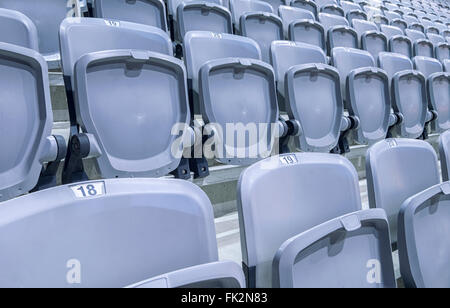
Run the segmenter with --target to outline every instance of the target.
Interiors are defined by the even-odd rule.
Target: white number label
[[[290,165],[297,164],[298,162],[297,157],[294,155],[283,155],[285,156],[280,156],[280,162],[285,165]]]
[[[91,182],[93,183],[88,183],[80,185],[75,185],[70,187],[77,198],[86,198],[98,196],[106,194],[105,193],[105,186],[104,182]]]
[[[120,22],[118,21],[109,20],[105,20],[106,25],[114,27],[120,27]]]

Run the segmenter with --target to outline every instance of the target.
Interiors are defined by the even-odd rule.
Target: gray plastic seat
[[[368,20],[373,22],[379,26],[384,25],[389,25],[389,21],[384,15],[380,14],[376,14],[372,15],[368,15]]]
[[[315,21],[315,17],[312,12],[311,12],[307,10],[288,6],[280,6],[278,10],[279,15],[281,18],[283,22],[283,27],[287,38],[290,24],[296,21],[303,20],[310,20]]]
[[[0,208],[2,223],[0,230],[0,266],[2,274],[0,278],[0,286],[7,287],[124,287],[151,277],[189,267],[218,261],[218,254],[212,206],[208,198],[198,187],[186,181],[167,179],[111,179],[62,186],[35,193],[6,202]]]
[[[398,28],[402,30],[403,31],[408,28],[408,24],[405,20],[396,18],[391,21],[390,20],[390,25]]]
[[[320,23],[310,20],[300,20],[293,22],[289,25],[289,29],[288,38],[290,41],[301,42],[317,46],[326,51],[326,44],[325,31],[323,27]]]
[[[404,201],[410,197],[440,182],[437,160],[437,156],[431,145],[424,141],[411,139],[387,139],[372,146],[368,151],[366,155],[366,168],[369,202],[370,208],[381,208],[385,210],[388,217],[392,242],[397,242],[397,222],[400,209]]]
[[[412,41],[408,37],[403,35],[403,31],[399,28],[394,26],[381,25],[381,30],[386,36],[389,42],[389,51],[402,54],[410,58],[413,56],[412,51]]]
[[[424,26],[420,23],[412,23],[408,26],[408,30],[409,29],[417,31],[424,33],[425,33],[425,30]]]
[[[0,136],[2,147],[0,154],[0,202],[13,198],[26,193],[40,185],[39,180],[42,172],[50,168],[53,161],[57,170],[60,161],[65,155],[66,148],[64,138],[57,136],[51,136],[53,121],[47,65],[43,57],[34,50],[6,43],[0,43],[0,90],[3,94],[0,104],[1,119],[0,124]],[[42,183],[50,186],[56,184],[56,177],[49,179],[52,183]],[[47,168],[42,167],[46,162],[50,163]]]
[[[241,16],[245,13],[250,12],[260,12],[275,13],[271,5],[264,1],[254,0],[230,0],[230,10],[232,14],[232,20],[236,30],[239,30],[240,28],[239,24]]]
[[[340,1],[340,4],[345,13],[345,15],[349,12],[353,10],[361,10],[361,6],[353,2],[347,1]]]
[[[450,43],[444,42],[439,43],[435,44],[435,57],[442,62],[446,59],[450,59]]]
[[[388,222],[384,210],[371,210],[361,211],[335,218],[289,239],[279,249],[275,257],[273,268],[274,287],[293,288],[310,288],[314,287],[343,288],[396,288],[396,283],[390,243]]]
[[[252,287],[272,287],[272,263],[277,251],[285,241],[331,219],[350,213],[361,210],[361,204],[357,173],[352,164],[344,157],[337,155],[317,153],[296,153],[272,157],[251,166],[242,173],[238,186],[238,208],[241,231],[241,240],[244,270],[247,274],[247,286]]]
[[[390,53],[382,53],[379,54],[379,67],[383,69],[388,75],[391,86],[391,100],[394,111],[397,115],[401,117],[402,121],[395,126],[393,131],[396,135],[407,138],[416,138],[420,137],[424,130],[428,114],[426,88],[426,78],[418,71],[413,71],[413,65],[410,59],[402,54]]]
[[[283,27],[283,22],[277,15],[265,12],[251,12],[249,13],[245,13],[241,16],[240,27],[240,32],[242,36],[248,37],[256,41],[260,47],[263,61],[270,64],[270,46],[273,41],[281,40],[284,38]]]
[[[333,14],[339,16],[345,17],[345,13],[343,9],[339,6],[336,4],[328,4],[321,7],[320,8],[320,12],[331,14]]]
[[[420,56],[433,57],[434,55],[434,47],[433,43],[426,38],[425,34],[419,31],[414,30],[410,29],[405,29],[405,33],[411,40],[413,44],[413,50],[414,56]]]
[[[450,132],[446,130],[446,132],[441,133],[439,137],[439,152],[441,165],[442,177],[443,181],[446,182],[450,180]]]
[[[191,267],[165,274],[128,286],[127,288],[209,288],[245,288],[245,278],[242,270],[240,266],[233,262],[227,261],[209,263]]]
[[[352,24],[352,21],[355,20],[367,20],[367,14],[361,10],[354,10],[349,12],[345,15],[345,16],[349,23],[350,24]]]
[[[431,26],[427,27],[425,32],[428,34],[426,35],[430,34],[439,35],[440,31],[438,28],[433,25],[434,26]]]
[[[150,26],[154,26],[168,32],[165,3],[161,0],[142,0],[138,1],[120,0],[94,0],[94,17],[106,19],[112,19],[125,21],[144,24]]]
[[[389,21],[390,22],[394,19],[400,19],[403,17],[400,14],[392,11],[388,11],[384,12],[384,14]]]
[[[289,4],[290,6],[307,10],[313,13],[316,19],[317,17],[318,19],[319,9],[315,1],[311,0],[291,0]]]
[[[370,52],[374,59],[377,59],[379,53],[388,50],[388,44],[387,37],[383,33],[378,31],[378,28],[375,23],[369,21],[356,19],[352,21],[353,28],[358,32],[361,48]]]
[[[5,30],[0,32],[0,42],[12,44],[23,47],[33,49],[39,52],[39,42],[37,29],[33,22],[25,15],[17,11],[0,8],[0,28]]]
[[[434,186],[427,189],[410,198],[403,203],[399,216],[398,243],[401,275],[406,287],[415,288],[448,288],[450,285],[449,273],[447,261],[450,256],[450,246],[446,234],[449,227],[449,204],[450,184],[446,182]]]
[[[0,7],[2,8],[19,11],[28,17],[35,25],[37,29],[39,38],[39,51],[45,58],[48,63],[50,69],[55,69],[60,67],[60,62],[58,32],[59,26],[64,19],[69,16],[74,16],[74,12],[71,6],[67,6],[67,1],[55,0],[41,0],[37,1],[33,0],[0,0]]]
[[[186,4],[191,3],[196,4],[206,2],[219,5],[225,7],[223,8],[228,8],[228,5],[222,0],[200,0],[202,1],[196,0],[168,0],[166,1],[167,5],[167,10],[169,17],[173,19],[173,20],[177,20],[177,14],[178,8],[183,2],[187,7],[188,5]]]
[[[446,72],[450,72],[450,59],[446,59],[443,61],[443,65],[444,69]]]
[[[353,28],[349,27],[348,21],[344,17],[323,13],[319,13],[319,20],[323,26],[325,31],[327,34],[327,42],[328,54],[331,55],[332,48],[339,47],[343,47],[358,48],[358,36],[356,32]]]
[[[210,31],[218,33],[233,33],[233,27],[231,13],[224,7],[218,4],[207,1],[189,1],[187,2],[183,2],[178,6],[177,13],[177,18],[174,24],[177,28],[177,41],[182,42],[186,33],[190,31]]]
[[[349,111],[350,115],[358,118],[360,123],[357,129],[353,130],[354,140],[361,144],[372,144],[380,140],[385,139],[388,131],[391,107],[389,95],[389,80],[387,74],[382,70],[377,68],[374,60],[369,52],[355,49],[343,48],[342,47],[333,49],[332,59],[332,63],[338,70],[340,74],[341,86],[341,90],[343,94],[346,108]]]

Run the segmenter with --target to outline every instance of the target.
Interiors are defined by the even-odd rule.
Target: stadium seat
[[[53,116],[51,106],[47,64],[42,56],[34,50],[6,43],[0,43],[0,87],[3,94],[0,104],[1,119],[0,124],[0,138],[2,142],[2,149],[0,153],[0,202],[22,195],[34,189],[46,188],[56,185],[56,174],[60,161],[64,158],[66,151],[66,143],[63,137],[57,136],[50,136],[53,124]],[[44,168],[44,162],[48,164]]]
[[[443,61],[443,65],[446,72],[450,72],[450,59],[446,59]]]
[[[371,210],[361,211],[335,218],[289,239],[281,245],[274,258],[273,282],[274,287],[293,288],[329,287],[334,288],[396,288],[396,284],[390,243],[388,221],[384,210]]]
[[[264,1],[254,0],[229,0],[233,23],[236,30],[239,31],[240,27],[239,25],[241,16],[245,13],[250,12],[260,12],[275,13],[271,5]]]
[[[245,288],[245,278],[241,267],[236,263],[229,261],[219,262],[209,263],[191,267],[154,277],[127,287],[128,288],[209,288]]]
[[[349,112],[350,116],[356,117],[359,121],[359,125],[353,131],[354,140],[361,144],[371,144],[386,138],[389,126],[391,109],[389,94],[389,80],[387,75],[383,70],[376,68],[376,63],[368,51],[341,47],[333,49],[332,60],[333,65],[338,69],[340,75],[341,85],[341,91],[345,102],[344,106]]]
[[[401,275],[406,287],[413,288],[446,288],[450,287],[449,273],[447,261],[450,253],[450,247],[446,235],[449,225],[449,204],[450,184],[446,182],[429,188],[411,197],[404,202],[399,214],[398,241],[400,265]]]
[[[315,1],[311,0],[291,0],[289,5],[293,7],[295,7],[307,10],[313,13],[316,19],[317,17],[318,19],[319,9]]]
[[[450,76],[447,72],[443,72],[442,64],[436,59],[425,57],[415,57],[414,60],[415,69],[421,72],[427,80],[428,105],[430,110],[434,110],[437,114],[437,119],[432,122],[432,131],[438,132],[442,132],[450,128],[450,116],[449,112],[450,104],[449,96]]]
[[[450,135],[449,130],[445,132],[441,133],[439,137],[439,150],[441,166],[442,176],[443,181],[446,182],[450,180]]]
[[[419,71],[413,71],[413,65],[410,59],[404,55],[393,53],[385,53],[383,52],[379,54],[379,67],[383,69],[388,75],[391,85],[391,90],[392,106],[396,115],[402,121],[397,121],[397,125],[393,126],[392,132],[396,135],[406,138],[419,138],[424,132],[426,123],[433,118],[433,115],[428,113],[426,90],[426,78]]]
[[[320,12],[324,13],[333,14],[338,16],[345,17],[345,15],[344,11],[341,7],[336,4],[329,4],[325,5],[320,8]]]
[[[425,30],[424,26],[420,23],[412,23],[408,26],[408,30],[409,29],[417,31],[424,33],[425,33]]]
[[[384,14],[389,21],[390,22],[394,20],[395,19],[400,19],[403,17],[400,14],[392,11],[387,11],[385,12],[384,13]]]
[[[303,9],[287,6],[280,6],[278,10],[279,15],[281,18],[283,22],[283,27],[285,34],[286,37],[288,37],[289,26],[294,22],[301,20],[310,20],[315,21],[315,19],[314,15],[310,11]]]
[[[33,22],[25,15],[19,12],[14,10],[4,9],[0,8],[0,28],[5,30],[0,32],[0,42],[7,43],[39,51],[39,42],[37,29]]]
[[[353,27],[358,34],[360,42],[361,48],[370,52],[374,59],[377,59],[379,52],[388,51],[388,44],[387,37],[383,33],[378,31],[378,28],[375,23],[369,21],[356,19],[352,21]]]
[[[389,51],[402,54],[410,58],[413,56],[412,51],[412,41],[408,37],[403,35],[403,31],[398,27],[385,25],[380,26],[382,32],[385,34],[389,42]]]
[[[295,42],[301,42],[311,44],[317,46],[326,51],[326,44],[325,31],[323,27],[320,23],[310,20],[299,20],[292,22],[289,26],[288,35],[288,39]]]
[[[352,25],[352,21],[355,20],[367,20],[367,14],[364,12],[360,10],[354,10],[349,12],[348,12],[345,17],[346,17],[350,25],[351,23]]]
[[[428,27],[427,27],[425,32],[428,34],[426,35],[430,34],[439,35],[440,32],[439,29],[434,26],[430,26]]]
[[[341,94],[339,88],[339,75],[336,69],[326,65],[326,56],[320,48],[308,44],[280,41],[272,43],[271,54],[273,67],[276,72],[279,97],[279,102],[286,102],[279,109],[287,111],[290,119],[296,127],[297,132],[293,137],[296,148],[303,151],[328,152],[337,146],[341,129],[346,129],[342,127],[343,115],[343,108]],[[321,117],[321,121],[316,121],[317,117]],[[310,102],[315,102],[313,106]]]
[[[387,140],[381,141],[369,148],[366,155],[366,164],[367,184],[369,200],[369,204],[371,208],[380,208],[385,210],[388,217],[391,234],[391,239],[393,243],[397,243],[397,225],[398,215],[404,201],[410,197],[440,182],[440,178],[438,168],[437,156],[431,145],[425,141],[409,139],[385,139]]]
[[[297,153],[272,157],[257,163],[245,170],[241,175],[238,186],[238,210],[241,229],[241,237],[244,271],[246,275],[248,287],[272,287],[272,262],[279,248],[289,239],[331,219],[361,210],[361,204],[357,173],[352,164],[345,158],[338,155],[318,153]]]
[[[161,29],[164,31],[168,31],[166,12],[166,8],[163,0],[142,0],[138,1],[120,0],[94,0],[94,17],[98,18],[119,20],[143,24],[156,27]]]
[[[191,31],[185,36],[185,59],[189,78],[193,80],[192,95],[199,95],[199,110],[207,126],[213,130],[214,158],[221,163],[239,165],[249,165],[269,155],[274,145],[274,138],[278,137],[277,132],[278,126],[278,109],[276,96],[275,77],[271,66],[261,61],[261,52],[256,42],[248,38],[233,35]],[[235,135],[235,130],[227,129],[231,125],[235,125],[235,129],[243,128],[251,130],[247,138],[230,138],[227,133]]]
[[[339,47],[345,47],[358,48],[358,36],[355,30],[349,26],[348,21],[343,17],[338,16],[324,13],[319,13],[319,20],[323,26],[325,31],[327,34],[327,42],[328,54],[331,55],[332,48]]]
[[[0,278],[0,286],[5,287],[124,287],[165,273],[218,261],[218,254],[212,206],[207,196],[198,187],[186,181],[166,179],[111,179],[101,181],[85,182],[70,186],[66,185],[31,194],[3,203],[0,210],[3,223],[0,229],[0,246],[3,252],[0,257],[0,266],[2,274]]]
[[[425,34],[419,31],[410,29],[406,29],[405,32],[406,36],[408,36],[411,40],[413,44],[413,52],[414,56],[420,56],[433,57],[434,55],[434,47],[433,43],[426,38]]]
[[[28,1],[24,0],[20,1],[16,0],[0,0],[0,8],[2,8],[19,11],[31,19],[36,26],[39,38],[39,51],[45,58],[48,63],[50,69],[56,69],[60,67],[60,59],[58,33],[59,26],[64,19],[69,16],[75,16],[75,12],[71,6],[67,7],[67,1],[55,0],[50,0]]]
[[[177,10],[176,21],[174,21],[174,25],[176,33],[175,38],[178,42],[182,42],[186,33],[190,31],[210,31],[218,33],[232,33],[233,31],[232,18],[230,12],[224,7],[218,4],[206,1],[190,1],[186,2],[183,2],[179,5]]]
[[[277,15],[265,12],[249,12],[244,14],[241,16],[240,27],[240,32],[242,36],[248,37],[256,41],[260,47],[263,61],[270,64],[270,46],[273,41],[284,39],[283,26],[283,22]]]
[[[402,30],[403,31],[408,28],[408,24],[405,20],[396,18],[391,21],[390,20],[390,25],[398,28]]]
[[[348,12],[356,10],[360,10],[362,9],[361,6],[353,2],[349,1],[340,1],[340,4],[346,16]]]

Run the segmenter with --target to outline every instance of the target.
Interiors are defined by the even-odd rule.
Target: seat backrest
[[[384,211],[379,209],[360,211],[335,218],[300,234],[283,243],[275,256],[274,265],[274,287],[311,288],[315,287],[324,288],[396,288],[396,283],[389,234],[388,222]]]
[[[6,43],[0,43],[0,91],[4,94],[0,102],[0,112],[1,116],[0,127],[0,138],[2,142],[2,149],[0,153],[0,202],[26,193],[36,186],[42,167],[42,161],[46,154],[47,140],[51,133],[53,123],[47,65],[43,57],[34,50]]]
[[[374,22],[373,24],[373,22],[360,19],[353,19],[352,21],[352,25],[355,30],[358,34],[359,37],[361,37],[361,35],[367,31],[378,31],[378,28]]]
[[[238,30],[239,28],[240,17],[245,13],[250,12],[263,12],[274,13],[272,6],[268,3],[264,1],[254,0],[230,0],[230,9],[232,14],[233,22]]]
[[[186,181],[167,179],[113,179],[58,187],[38,192],[13,200],[5,202],[1,207],[0,248],[1,246],[0,265],[1,270],[0,285],[4,287],[122,287],[152,277],[191,266],[218,261],[218,255],[212,205],[206,195],[196,186]]]
[[[420,23],[411,23],[408,27],[409,29],[418,31],[424,33],[425,31],[425,30],[424,26]],[[405,31],[406,33],[406,30]]]
[[[289,27],[289,26],[293,21],[305,19],[315,20],[314,14],[311,12],[307,10],[288,6],[280,6],[278,12],[283,22],[284,32],[285,30],[286,36],[287,35]]]
[[[275,14],[263,12],[252,12],[250,13],[246,13],[241,16],[240,27],[241,35],[254,39],[258,44],[261,50],[262,60],[270,64],[270,46],[273,41],[281,40],[284,38],[283,23],[281,19]]]
[[[436,153],[430,144],[424,141],[409,139],[387,139],[378,143],[370,147],[366,155],[366,168],[369,202],[370,208],[381,208],[385,210],[387,214],[391,231],[391,241],[397,242],[397,219],[401,206],[406,199],[440,182]]]
[[[87,54],[78,61],[75,68],[75,84],[77,120],[83,131],[93,136],[98,149],[95,159],[102,178],[128,177],[157,177],[164,176],[178,167],[181,157],[177,144],[178,132],[174,133],[173,129],[178,123],[189,124],[190,118],[185,69],[183,63],[178,59],[158,53],[141,50],[113,50]]]
[[[443,71],[442,64],[436,59],[428,57],[418,56],[413,58],[413,61],[415,69],[419,71],[427,78],[432,74],[437,72],[441,72]]]
[[[438,28],[433,25],[434,26],[431,26],[427,27],[425,33],[426,31],[427,35],[429,34],[433,34],[438,35],[440,31]]]
[[[439,43],[446,42],[445,38],[438,34],[431,33],[427,33],[427,36],[430,41],[434,44],[437,45]]]
[[[396,18],[397,19],[393,19],[390,23],[390,25],[397,27],[403,31],[408,28],[408,24],[405,20]]]
[[[355,10],[361,10],[361,6],[358,5],[358,4],[348,1],[340,1],[340,4],[342,8],[346,14],[350,11]]]
[[[277,251],[286,240],[333,218],[356,211],[361,210],[361,204],[357,173],[352,164],[345,158],[337,155],[316,153],[297,153],[286,155],[276,156],[260,162],[248,168],[242,173],[238,186],[238,207],[241,232],[241,239],[244,267],[249,273],[247,282],[250,287],[270,287],[272,283],[272,261]]]
[[[159,29],[150,26],[122,21],[112,21],[103,19],[91,18],[66,18],[61,25],[60,33],[61,53],[63,74],[68,77],[72,77],[76,62],[83,56],[89,53],[106,50],[125,49],[139,49],[152,51],[168,55],[173,55],[173,49],[170,39],[166,33]]]
[[[393,21],[392,20],[397,18],[401,19],[402,17],[401,15],[395,12],[391,11],[387,11],[383,14],[388,18],[389,21]]]
[[[383,52],[379,54],[378,61],[378,66],[382,69],[387,73],[390,81],[394,75],[398,72],[406,70],[413,70],[413,63],[409,58],[404,55],[396,53],[388,52]]]
[[[285,96],[285,84],[284,84],[287,71],[292,67],[296,65],[318,63],[326,64],[327,60],[326,56],[321,48],[308,44],[296,42],[282,41],[274,41],[271,46],[271,62],[275,71],[278,88],[279,93],[283,96]]]
[[[320,13],[319,16],[319,20],[320,22],[323,26],[326,32],[331,28],[334,26],[342,25],[347,26],[349,25],[347,19],[343,17],[331,14],[324,13]]]
[[[424,33],[423,32],[411,29],[407,29],[406,28],[405,33],[408,37],[412,39],[413,42],[419,39],[425,39],[426,37]]]
[[[288,36],[289,40],[293,41],[306,43],[318,46],[324,50],[326,50],[325,30],[321,24],[317,22],[310,20],[301,20],[291,24],[289,27],[289,31]]]
[[[346,87],[346,83],[347,77],[351,71],[357,68],[368,67],[372,67],[376,66],[373,58],[369,52],[351,48],[337,47],[332,50],[332,60],[333,66],[337,68],[340,74],[341,87],[341,91],[345,100]]]
[[[335,4],[329,4],[322,6],[320,9],[320,11],[324,13],[333,14],[339,16],[345,17],[345,13],[341,7],[339,5]]]
[[[450,246],[445,235],[449,227],[450,211],[450,184],[446,182],[429,188],[408,199],[403,204],[399,216],[398,244],[401,275],[406,287],[413,288],[447,288],[450,286],[449,271],[445,262],[450,256]]]
[[[390,40],[390,38],[396,35],[403,35],[403,31],[399,28],[394,26],[385,25],[381,25],[380,28],[383,33],[387,36],[388,40]]]
[[[446,182],[450,180],[450,132],[446,130],[446,132],[441,133],[439,137],[439,152],[441,164],[442,178],[444,182]]]
[[[233,33],[232,17],[229,11],[224,7],[218,4],[201,1],[191,1],[187,2],[183,2],[178,6],[177,15],[177,40],[182,42],[186,33],[190,31],[210,31],[218,33]]]
[[[111,19],[119,20],[143,24],[156,27],[168,32],[165,3],[161,0],[144,0],[138,1],[116,0],[94,0],[94,16],[98,18]]]
[[[39,51],[39,42],[37,29],[33,22],[25,15],[19,12],[18,11],[0,8],[0,28],[5,30],[0,31],[0,42],[12,44],[32,49]]]
[[[450,59],[445,59],[443,62],[443,66],[446,72],[450,72]]]
[[[187,4],[190,2],[200,3],[198,0],[167,0],[167,9],[169,16],[171,16],[176,20],[178,19],[177,14],[178,8],[182,2],[183,3]],[[228,6],[225,1],[226,0],[201,0],[200,2],[208,2],[216,4],[225,7],[223,8],[228,8]]]
[[[312,0],[291,0],[289,4],[290,6],[299,8],[307,10],[312,12],[316,18],[318,17],[319,9],[317,4]]]
[[[39,37],[39,52],[46,57],[47,61],[59,61],[59,49],[58,30],[61,23],[65,18],[74,16],[74,12],[71,6],[67,6],[67,1],[55,0],[26,1],[8,0],[0,0],[0,7],[18,11],[24,14],[33,21],[37,29]],[[52,69],[60,66],[52,63]]]

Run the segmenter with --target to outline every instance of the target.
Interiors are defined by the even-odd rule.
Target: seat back
[[[302,21],[297,21],[289,25],[289,31],[288,36],[289,40],[297,42],[301,42],[310,44],[318,46],[324,50],[326,50],[325,31],[323,27],[320,23],[309,20],[300,20]]]
[[[435,45],[435,54],[436,58],[442,62],[447,59],[450,59],[450,41],[449,43],[445,42],[441,43],[439,43]]]
[[[428,79],[429,76],[434,73],[443,71],[442,64],[437,60],[433,58],[427,57],[419,56],[413,58],[413,61],[415,69],[419,71]]]
[[[403,31],[408,28],[408,24],[405,20],[397,18],[390,21],[390,25],[393,26],[394,26],[402,30]]]
[[[323,26],[326,32],[331,28],[335,26],[341,25],[344,26],[348,26],[349,24],[348,22],[344,17],[331,14],[324,13],[320,13],[319,16],[319,20],[320,22]]]
[[[315,17],[313,13],[312,12],[305,9],[303,9],[287,6],[280,6],[278,12],[283,22],[283,26],[286,36],[288,35],[289,25],[293,22],[299,20],[309,19],[314,21]]]
[[[437,112],[437,119],[432,122],[432,130],[439,133],[444,132],[450,128],[450,73],[446,72],[437,72],[432,74],[428,76],[427,86],[429,102],[429,108]]]
[[[379,54],[378,61],[378,66],[386,72],[391,82],[393,76],[397,73],[401,71],[408,70],[413,70],[413,64],[409,57],[400,54],[389,52],[383,52]]]
[[[383,210],[376,209],[372,210],[360,211],[332,219],[286,241],[277,252],[274,262],[274,286],[286,288],[290,287],[299,288],[325,287],[336,288],[396,288],[396,283],[390,243],[388,221]]]
[[[261,12],[274,13],[272,6],[268,3],[264,1],[254,0],[230,0],[230,9],[232,13],[232,17],[234,25],[235,25],[236,29],[239,29],[239,24],[241,16],[245,13],[250,12]]]
[[[431,145],[424,141],[409,139],[387,139],[378,143],[370,147],[366,155],[366,169],[369,201],[370,208],[381,208],[385,210],[388,217],[391,234],[391,241],[397,242],[397,219],[401,206],[405,200],[423,190],[439,183],[440,181],[437,162],[437,156]],[[395,173],[395,177],[391,176]]]
[[[383,33],[370,31],[363,34],[361,38],[361,45],[362,49],[367,51],[372,55],[374,59],[377,59],[380,53],[383,52],[388,51],[388,49],[389,45],[386,37]]]
[[[439,137],[439,152],[441,165],[442,177],[443,181],[446,182],[450,180],[450,132],[446,131],[448,132],[443,132]]]
[[[251,38],[257,42],[261,50],[262,58],[266,63],[270,63],[270,46],[273,41],[282,40],[284,37],[282,20],[277,15],[264,12],[258,12],[254,13],[246,13],[241,16],[240,31],[242,35]]]
[[[398,243],[401,275],[406,287],[415,288],[446,288],[450,286],[450,274],[447,266],[444,260],[448,260],[450,256],[450,247],[446,239],[445,235],[449,227],[450,209],[450,184],[447,182],[429,188],[408,199],[403,203],[399,216]]]
[[[28,195],[2,204],[1,208],[0,247],[0,266],[1,270],[0,285],[6,287],[123,287],[144,279],[191,266],[218,261],[218,256],[212,206],[206,195],[196,186],[186,181],[161,179],[130,179],[122,180],[115,179],[101,181],[80,183],[72,186],[61,186]]]
[[[403,35],[403,34],[402,30],[397,27],[393,26],[385,25],[381,25],[380,28],[383,33],[387,36],[388,40],[389,40],[394,36],[399,35]]]
[[[33,49],[39,52],[39,42],[37,29],[32,20],[25,15],[19,12],[18,11],[0,8],[0,28],[5,30],[0,32],[0,42],[12,44],[27,48]]]
[[[316,153],[297,153],[286,155],[276,156],[260,162],[246,169],[241,176],[238,186],[238,207],[241,231],[241,240],[244,268],[247,272],[247,283],[249,287],[272,287],[272,261],[278,249],[288,239],[328,220],[361,209],[361,203],[356,170],[346,158],[337,155]]]
[[[425,30],[424,26],[420,23],[412,23],[407,27],[411,30],[413,30],[418,31],[424,33],[425,31]],[[405,32],[406,34],[406,29]]]
[[[358,34],[359,37],[361,37],[363,33],[364,33],[367,31],[378,31],[378,28],[374,22],[373,24],[373,22],[360,19],[356,19],[352,20],[352,25],[355,30]]]
[[[326,5],[325,5],[320,8],[320,12],[331,14],[333,14],[339,16],[345,17],[345,14],[342,8],[336,4],[328,4]]]
[[[174,21],[178,19],[177,15],[178,7],[183,3],[187,4],[191,2],[194,3],[201,3],[206,2],[219,5],[219,6],[223,6],[224,8],[228,8],[228,1],[222,0],[200,0],[202,1],[196,0],[167,0],[167,7],[168,15],[173,17]]]
[[[443,64],[443,66],[446,72],[450,72],[450,59],[444,59]]]
[[[42,162],[46,155],[47,139],[50,135],[53,123],[47,65],[43,57],[34,50],[6,43],[0,43],[0,89],[4,94],[0,102],[0,112],[1,116],[0,127],[0,138],[2,142],[2,149],[0,153],[0,202],[26,193],[36,186],[42,169]]]
[[[311,0],[291,0],[289,5],[293,7],[304,9],[309,11],[313,13],[316,18],[318,17],[319,10],[318,6],[315,1]]]
[[[161,0],[146,0],[140,1],[118,0],[94,0],[94,16],[98,18],[113,19],[143,24],[156,27],[161,29],[168,32],[165,3]]]

